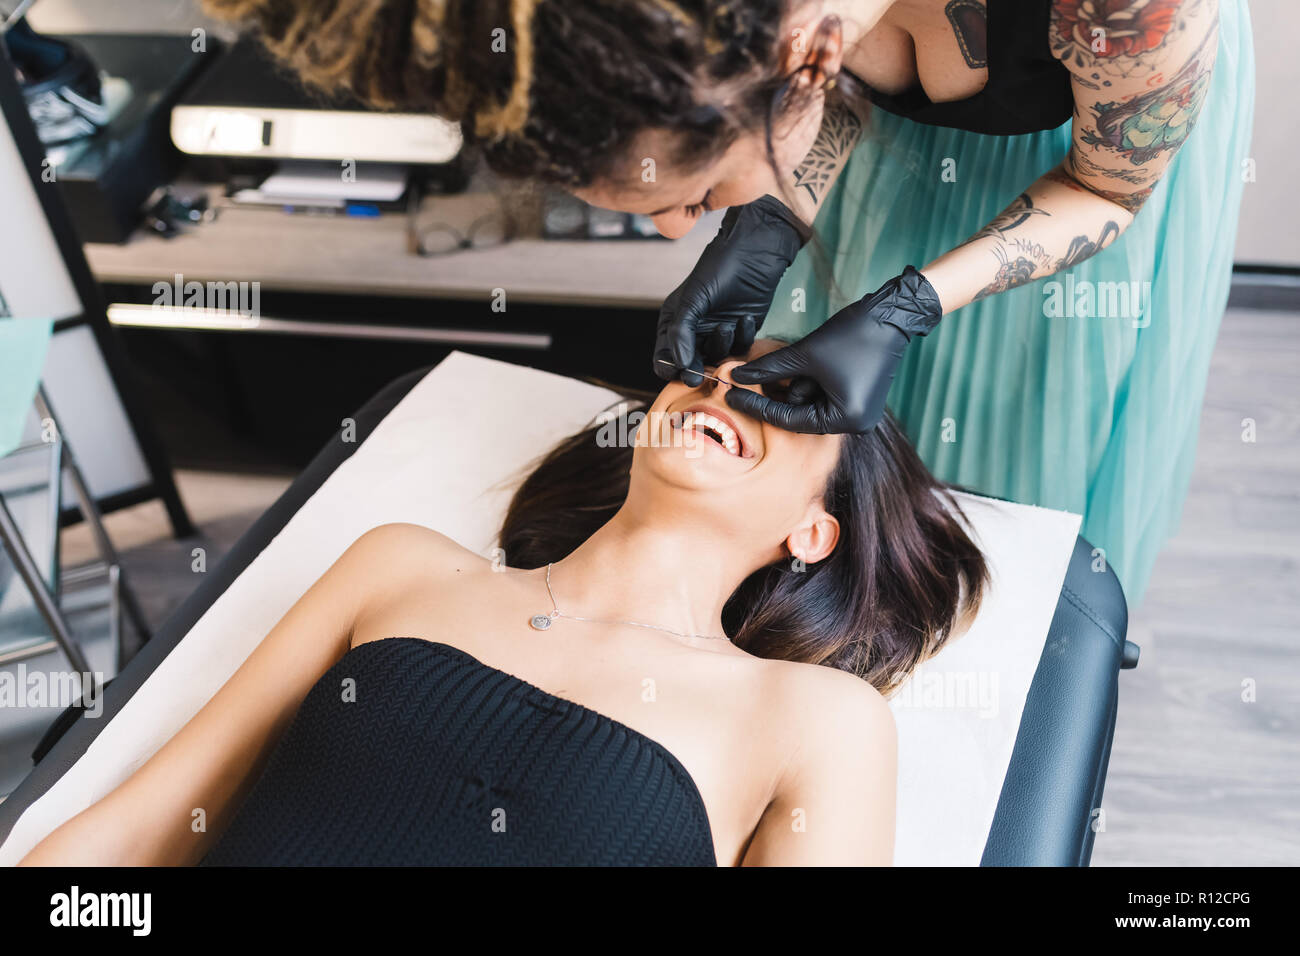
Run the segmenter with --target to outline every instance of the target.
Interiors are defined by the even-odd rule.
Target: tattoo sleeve
[[[1015,288],[1071,268],[1108,247],[1123,231],[1133,217],[1080,183],[1065,170],[1065,163],[1044,175],[962,245],[926,266],[922,271],[936,287],[946,312],[975,300]]]
[[[1054,215],[1036,203],[1031,193],[1024,193],[968,241],[967,245],[978,243],[982,240],[994,240],[983,244],[994,261],[992,278],[972,296],[977,299],[1026,284],[1036,279],[1071,267],[1095,254],[1115,239],[1123,231],[1115,220],[1105,220],[1094,238],[1085,232],[1066,237],[1056,224],[1035,229],[1035,218],[1052,219]],[[1039,183],[1058,183],[1064,175],[1058,170],[1054,170]]]
[[[1153,193],[1174,155],[1192,133],[1208,92],[1217,44],[1217,0],[1051,0],[1051,47],[1070,74],[1075,103],[1071,147],[1059,166],[1043,175],[997,216],[962,245],[931,262],[923,270],[941,296],[945,311],[1076,266],[1114,242]]]
[[[1134,214],[1149,197],[1173,156],[1192,133],[1208,93],[1218,39],[1217,0],[1052,0],[1052,49],[1071,73],[1076,103],[1072,148],[1065,168],[1083,185]]]

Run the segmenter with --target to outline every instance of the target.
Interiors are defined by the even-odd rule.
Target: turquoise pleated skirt
[[[1245,0],[1223,0],[1218,54],[1208,98],[1197,125],[1135,221],[1110,247],[1066,273],[978,301],[947,315],[935,330],[909,347],[889,395],[889,406],[933,473],[941,479],[993,496],[1082,514],[1082,533],[1116,571],[1132,607],[1143,596],[1158,549],[1176,531],[1194,460],[1200,412],[1210,359],[1228,294],[1239,206],[1246,179],[1254,97],[1254,56]],[[818,215],[815,243],[804,249],[779,287],[762,333],[798,339],[844,305],[870,292],[911,264],[920,267],[964,241],[1063,157],[1070,146],[1070,127],[1016,137],[997,137],[926,126],[875,109],[866,134]]]

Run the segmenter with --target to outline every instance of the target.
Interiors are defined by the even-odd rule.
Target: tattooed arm
[[[1052,48],[1071,74],[1075,103],[1071,148],[1062,163],[1035,182],[996,218],[963,244],[927,265],[923,272],[937,290],[946,313],[977,299],[1068,269],[1106,247],[1129,226],[1193,127],[1207,93],[1217,45],[1217,0],[1052,0]]]

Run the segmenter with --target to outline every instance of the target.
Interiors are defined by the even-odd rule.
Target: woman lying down
[[[347,865],[352,864],[889,864],[893,856],[896,734],[885,697],[924,659],[959,632],[979,601],[986,574],[983,558],[954,516],[956,503],[927,472],[890,418],[866,435],[802,435],[738,416],[722,399],[724,385],[705,380],[699,388],[667,384],[645,415],[634,447],[605,447],[611,426],[595,426],[556,447],[516,492],[500,537],[506,561],[487,561],[426,527],[383,525],[360,537],[288,612],[217,694],[161,749],[110,794],[54,831],[25,858],[25,864]],[[714,370],[725,381],[737,360]],[[760,341],[749,358],[776,346]]]

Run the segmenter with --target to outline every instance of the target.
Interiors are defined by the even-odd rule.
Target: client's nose
[[[740,358],[731,358],[719,364],[716,369],[716,373],[717,377],[725,381],[733,388],[741,388],[756,392],[760,391],[760,386],[756,385],[746,385],[734,382],[731,377],[731,372],[738,367],[745,364],[745,360]]]

